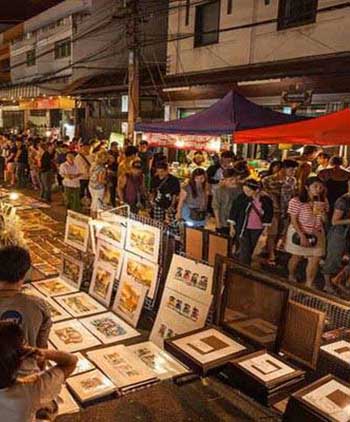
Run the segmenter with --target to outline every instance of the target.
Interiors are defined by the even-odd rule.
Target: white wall
[[[193,48],[194,41],[193,37],[180,41],[168,42],[169,74],[192,72],[273,61],[329,54],[340,52],[349,51],[350,23],[350,7],[335,11],[317,14],[316,23],[289,29],[277,31],[277,23],[275,23],[219,33],[219,43],[203,47]],[[227,0],[221,0],[220,28],[222,29],[278,18],[278,0],[271,0],[270,5],[265,5],[264,0],[233,0],[233,14],[227,16]],[[185,26],[185,8],[181,8],[178,12],[169,14],[169,35],[184,34],[193,34],[195,26],[195,7],[191,7],[190,24]],[[318,9],[344,3],[344,0],[319,0]]]

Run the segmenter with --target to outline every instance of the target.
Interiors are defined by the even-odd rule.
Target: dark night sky
[[[2,7],[0,10],[0,23],[17,23],[22,21],[42,11],[59,3],[64,0],[6,0],[6,7]]]

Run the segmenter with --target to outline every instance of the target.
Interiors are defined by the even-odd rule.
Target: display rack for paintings
[[[154,220],[146,216],[130,213],[127,207],[120,207],[115,209],[107,211],[102,213],[102,217],[110,213],[119,216],[125,217],[129,219],[129,221],[135,221],[150,226],[154,227],[160,230],[158,263],[159,269],[157,279],[156,288],[152,298],[146,297],[144,305],[144,308],[150,311],[154,309],[157,299],[158,293],[164,283],[164,261],[165,263],[164,244],[165,244],[164,239],[167,234],[164,225],[159,221]],[[118,289],[119,281],[115,281],[115,289]]]

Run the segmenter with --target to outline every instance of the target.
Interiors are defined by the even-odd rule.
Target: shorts
[[[326,249],[326,239],[324,231],[315,233],[317,237],[317,242],[316,246],[312,247],[305,247],[297,245],[292,242],[292,237],[296,232],[293,226],[289,225],[287,233],[287,236],[285,248],[286,252],[287,252],[293,255],[300,256],[307,258],[312,257],[321,257],[325,255]]]

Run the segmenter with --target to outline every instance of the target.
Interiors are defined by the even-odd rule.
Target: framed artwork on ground
[[[100,314],[95,316],[82,319],[81,322],[90,332],[105,344],[121,342],[140,335],[140,333],[131,327],[115,314],[111,312],[106,312],[108,313]]]
[[[89,290],[89,294],[97,300],[104,305],[108,307],[110,305],[113,288],[115,277],[115,269],[111,266],[103,262],[95,262],[94,269],[91,281]]]
[[[147,259],[155,263],[158,263],[161,237],[161,233],[159,228],[152,226],[133,220],[129,220],[128,227],[126,242],[126,249],[131,252],[142,257]]]
[[[147,260],[131,253],[126,253],[124,258],[124,262],[121,277],[122,281],[126,280],[130,282],[135,282],[139,284],[144,285],[147,289],[147,297],[153,299],[157,289],[158,276],[159,266],[153,262]]]
[[[46,304],[47,304],[50,311],[52,321],[55,322],[53,323],[58,322],[72,318],[70,314],[62,307],[52,299],[50,298],[45,298]]]
[[[126,348],[133,353],[145,364],[152,370],[155,376],[162,380],[177,377],[189,373],[189,369],[174,358],[170,354],[165,351],[160,349],[152,342],[149,341],[147,342],[136,344]]]
[[[106,308],[87,294],[83,292],[79,292],[73,294],[62,296],[55,299],[57,303],[63,307],[72,317],[77,318],[88,316],[99,313],[105,312]]]
[[[94,369],[96,369],[94,364],[91,362],[79,352],[73,354],[78,358],[78,360],[77,365],[75,370],[72,374],[71,376],[79,375],[93,370]]]
[[[131,325],[136,328],[140,317],[148,289],[144,285],[131,281],[124,279],[120,283],[118,289],[116,297],[112,308],[114,312]]]
[[[61,390],[61,391],[56,399],[56,402],[58,406],[58,410],[57,415],[59,416],[63,415],[79,413],[80,412],[80,408],[71,395],[68,390],[66,386],[63,386]]]
[[[66,222],[65,235],[65,243],[83,252],[87,252],[89,240],[90,228],[90,224],[91,218],[79,213],[68,210]]]
[[[64,280],[60,278],[52,278],[54,279],[40,280],[42,281],[33,282],[32,285],[41,293],[46,296],[50,297],[54,297],[76,292],[79,290]]]
[[[67,255],[62,255],[61,270],[60,277],[78,289],[80,289],[83,277],[84,266],[83,262],[76,259]]]
[[[83,350],[91,348],[97,346],[101,344],[99,340],[95,337],[77,320],[70,320],[68,321],[60,322],[53,325],[49,338],[51,343],[59,350],[62,350],[68,352],[74,352]]]
[[[67,380],[67,384],[74,394],[82,403],[96,399],[113,393],[117,390],[115,386],[110,379],[106,377],[103,373],[96,369],[96,370],[73,377]]]

